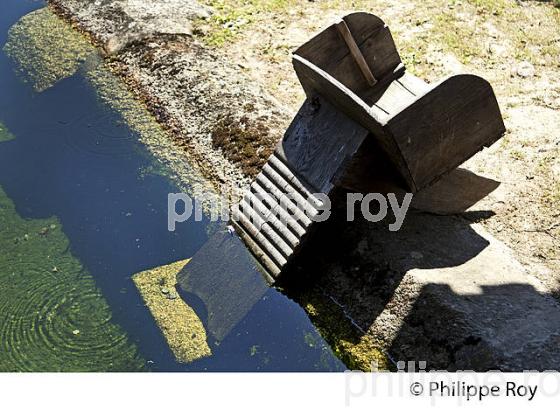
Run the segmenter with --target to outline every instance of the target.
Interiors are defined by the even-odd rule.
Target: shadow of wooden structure
[[[375,186],[387,193],[391,187],[415,193],[431,185],[479,151],[495,142],[503,135],[505,128],[493,90],[488,82],[474,75],[454,75],[433,85],[426,83],[405,70],[388,28],[380,18],[366,13],[353,13],[327,28],[295,51],[293,64],[307,98],[269,160],[231,214],[237,232],[269,275],[271,283],[279,277],[312,234],[316,224],[314,220],[329,204],[337,188],[360,192],[370,192]],[[394,172],[382,168],[377,179],[372,181],[370,170],[386,163]]]

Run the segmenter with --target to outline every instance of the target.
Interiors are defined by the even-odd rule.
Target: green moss
[[[16,137],[15,136],[9,132],[7,128],[0,122],[0,143],[12,140]]]
[[[17,62],[19,70],[25,79],[31,82],[35,90],[39,92],[46,90],[59,81],[74,74],[85,59],[91,54],[96,52],[94,48],[85,37],[76,31],[68,24],[58,17],[47,7],[33,12],[21,18],[9,31],[8,40],[4,48],[5,52]]]
[[[315,289],[296,294],[291,292],[289,296],[293,298],[305,309],[313,323],[321,335],[331,347],[335,354],[351,369],[356,370],[369,371],[373,369],[384,370],[390,368],[390,363],[378,344],[370,335],[361,333],[356,327],[351,324],[339,307]],[[316,343],[312,335],[304,334],[304,341],[311,346]]]
[[[133,279],[144,301],[162,332],[177,361],[184,363],[189,363],[198,359],[210,356],[212,352],[207,342],[207,335],[201,319],[197,316],[196,312],[175,293],[176,278],[177,274],[187,264],[188,260],[183,260],[171,264],[162,266],[138,273],[133,275]]]
[[[271,154],[273,148],[268,144],[262,144],[269,136],[269,129],[263,122],[251,120],[246,116],[236,119],[231,116],[226,116],[218,121],[212,131],[212,142],[214,147],[222,149],[225,155],[234,162],[240,164],[245,174],[251,176],[256,176]]]
[[[92,277],[69,251],[69,242],[56,218],[33,220],[22,219],[17,213],[13,204],[0,187],[0,281],[0,340],[2,344],[0,351],[0,371],[133,371],[143,369],[144,363],[122,329],[112,322],[110,309],[94,282]]]
[[[149,167],[139,170],[139,177],[143,178],[150,174],[165,176],[175,182],[182,191],[192,196],[210,198],[202,204],[204,212],[209,212],[211,204],[218,201],[217,195],[210,184],[204,177],[199,168],[191,164],[185,146],[185,142],[182,138],[177,139],[157,121],[165,122],[167,115],[164,110],[159,110],[159,106],[155,108],[162,113],[158,119],[148,111],[145,103],[128,89],[124,80],[113,73],[111,64],[92,57],[84,67],[84,76],[90,83],[95,91],[100,103],[117,113],[121,116],[122,120],[133,132],[137,133],[139,141],[147,150],[154,160]]]

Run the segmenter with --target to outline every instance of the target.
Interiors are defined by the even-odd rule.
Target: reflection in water
[[[163,166],[169,170],[167,174],[181,188],[182,192],[198,198],[203,196],[210,201],[217,201],[218,197],[211,186],[204,178],[197,169],[190,164],[187,158],[187,153],[182,145],[173,139],[151,115],[147,115],[145,108],[126,87],[124,83],[112,73],[105,63],[97,56],[88,59],[84,68],[87,80],[91,82],[100,101],[104,104],[112,108],[120,114],[127,127],[138,135],[138,139],[159,162]]]
[[[0,187],[0,284],[0,338],[2,345],[0,351],[0,371],[130,371],[143,369],[143,362],[121,328],[111,322],[111,313],[109,307],[95,285],[92,277],[68,250],[68,240],[62,231],[60,223],[56,218],[30,220],[22,219],[16,212],[14,206]]]
[[[207,313],[207,326],[213,337],[219,341],[223,340],[257,303],[267,291],[268,287],[249,252],[236,234],[231,233],[225,229],[221,229],[211,237],[201,249],[196,253],[191,262],[182,269],[177,279],[180,289],[186,292],[185,299],[189,301],[189,294],[195,295],[202,302]]]
[[[74,74],[88,55],[95,51],[86,39],[67,25],[61,24],[58,18],[47,7],[33,12],[23,17],[10,29],[7,42],[4,48],[5,52],[18,62],[20,71],[25,79],[30,81],[36,91],[41,92],[51,87],[59,81]]]

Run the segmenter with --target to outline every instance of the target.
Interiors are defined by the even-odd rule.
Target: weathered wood
[[[405,73],[388,28],[377,17],[362,13],[355,13],[345,17],[337,27],[346,39],[353,37],[358,50],[353,47],[351,41],[341,42],[333,37],[331,26],[296,51],[293,58],[294,67],[302,85],[309,97],[319,94],[335,108],[368,130],[391,159],[411,191],[415,192],[431,184],[450,170],[456,167],[486,145],[490,145],[502,135],[505,129],[493,91],[485,81],[473,76],[458,76],[456,81],[453,77],[435,86],[431,86],[409,73]],[[369,67],[378,81],[374,86],[365,87],[364,74],[345,66],[345,60],[355,59],[354,66]],[[355,50],[347,55],[339,48]],[[328,53],[338,58],[328,59]],[[387,71],[391,67],[391,76]]]
[[[492,144],[502,136],[505,129],[497,102],[490,84],[482,78],[472,75],[463,74],[450,77],[432,88],[400,112],[394,114],[385,126],[385,130],[396,142],[407,164],[417,189],[426,187],[451,170],[458,166],[484,147]]]
[[[297,247],[300,242],[297,236],[277,217],[251,192],[248,192],[242,200],[243,207],[249,207],[256,211],[261,218],[268,221],[283,238],[293,247]]]
[[[279,187],[284,193],[287,196],[297,205],[300,210],[304,211],[306,215],[311,216],[311,217],[317,215],[319,212],[312,202],[305,197],[287,181],[283,179],[279,173],[272,168],[269,164],[265,164],[263,168],[262,173],[265,175]]]
[[[271,241],[263,235],[260,228],[258,228],[254,225],[251,222],[243,213],[238,210],[234,211],[234,220],[237,225],[243,228],[258,244],[260,249],[266,253],[278,267],[282,268],[287,262],[287,258],[278,250],[278,245]]]
[[[252,239],[243,237],[240,238],[226,231],[225,227],[209,238],[206,244],[201,248],[177,276],[177,283],[182,295],[188,302],[192,294],[198,298],[198,304],[193,302],[193,306],[203,303],[206,311],[210,313],[205,318],[205,327],[216,340],[222,341],[230,332],[247,314],[269,289],[266,282],[262,280],[263,273],[271,284],[274,280],[266,272],[272,272],[276,275],[281,271],[271,263],[263,271],[244,244]],[[255,255],[260,263],[268,259],[266,255]]]
[[[408,72],[404,72],[402,76],[398,78],[398,82],[409,91],[416,96],[425,94],[431,87],[425,82],[419,78]]]
[[[275,218],[270,214],[264,217],[252,207],[255,206],[244,200],[242,200],[238,208],[238,212],[242,213],[256,230],[262,232],[273,245],[279,251],[287,258],[293,253],[293,248],[300,244],[297,240],[292,243],[282,234],[286,232],[281,229],[276,232],[274,225]],[[234,220],[236,215],[234,212]]]
[[[303,58],[323,70],[359,96],[365,90],[369,89],[371,85],[364,77],[359,67],[356,63],[344,40],[340,36],[336,24],[324,30],[320,35],[315,37],[296,50],[294,54]],[[389,30],[385,25],[382,20],[375,16],[365,13],[353,13],[343,18],[360,52],[373,76],[378,80],[392,73],[401,62]],[[301,85],[307,90],[306,84]]]
[[[390,83],[381,97],[376,101],[375,105],[385,111],[391,116],[397,114],[406,107],[414,102],[416,98],[415,94],[411,93],[408,89],[401,85],[398,80]]]
[[[280,209],[284,209],[296,220],[301,223],[304,227],[308,227],[311,223],[310,219],[293,201],[264,174],[260,173],[257,177],[255,182],[259,184],[263,189],[265,191],[271,193]]]
[[[268,164],[271,166],[287,180],[303,195],[312,203],[314,207],[319,208],[323,206],[322,201],[312,195],[316,193],[314,188],[310,185],[306,184],[304,180],[299,178],[291,171],[287,165],[283,163],[281,159],[274,152],[269,159]]]
[[[299,238],[301,238],[306,232],[306,227],[302,222],[297,220],[278,204],[278,200],[274,196],[270,194],[260,185],[256,183],[252,183],[251,189],[263,202],[267,204],[272,214],[278,215],[279,220]]]
[[[416,191],[414,180],[410,174],[408,167],[395,140],[384,131],[385,119],[390,116],[379,117],[378,113],[381,108],[377,108],[377,111],[371,108],[353,92],[327,73],[295,54],[293,58],[295,71],[300,79],[302,85],[306,84],[308,88],[312,88],[335,108],[368,130],[378,139],[379,143],[396,164],[399,170],[413,191]],[[327,128],[326,124],[322,127]],[[376,87],[380,86],[379,82]]]
[[[307,100],[297,114],[275,151],[275,155],[285,163],[289,165],[292,173],[299,176],[298,180],[307,181],[315,193],[329,193],[333,187],[332,180],[338,169],[348,156],[352,156],[367,136],[369,132],[336,109],[322,97],[316,97]]]

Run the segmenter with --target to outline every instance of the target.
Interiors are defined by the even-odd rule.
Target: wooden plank
[[[293,247],[273,229],[267,220],[263,218],[252,208],[250,204],[243,200],[238,207],[239,212],[243,213],[256,229],[264,234],[269,240],[271,244],[287,258],[293,253]]]
[[[297,236],[289,229],[287,225],[283,223],[279,218],[270,211],[254,193],[248,191],[242,201],[258,213],[261,218],[267,220],[292,247],[292,248],[298,246],[300,242]]]
[[[272,194],[276,201],[276,205],[281,209],[285,209],[292,218],[300,222],[305,228],[311,224],[311,220],[303,211],[299,209],[297,205],[284,195],[284,194],[268,177],[261,173],[256,178],[255,182],[262,187],[264,191]]]
[[[347,46],[340,36],[336,25],[332,25],[296,50],[294,54],[303,58],[320,68],[351,90],[359,95],[372,86],[366,81]],[[343,18],[349,29],[359,50],[373,75],[378,81],[383,77],[391,74],[401,61],[390,32],[381,19],[368,13],[354,13]]]
[[[425,82],[421,79],[406,71],[398,80],[399,83],[409,91],[416,96],[419,96],[424,94],[431,89],[431,86]]]
[[[284,224],[300,239],[306,232],[305,227],[300,221],[298,221],[286,211],[286,210],[279,206],[278,201],[259,184],[254,182],[251,186],[251,190],[265,203],[267,204],[271,211],[271,213],[275,213],[279,217],[280,221]]]
[[[416,96],[403,86],[396,80],[391,82],[381,97],[376,101],[375,105],[391,115],[393,115],[401,111],[416,100]]]
[[[208,311],[213,313],[206,318],[205,327],[217,341],[222,341],[230,332],[247,314],[269,289],[262,277],[264,273],[245,245],[237,235],[229,233],[226,229],[222,229],[213,235],[193,257],[177,276],[178,287],[182,292],[181,297],[190,294],[194,294],[201,300]],[[268,271],[279,273],[279,269],[271,266]],[[272,283],[273,279],[267,274],[266,279]]]
[[[348,28],[347,23],[343,20],[336,25],[339,32],[347,45],[351,55],[354,60],[358,66],[368,84],[371,86],[375,85],[377,81],[371,71],[352,35]]]
[[[237,224],[241,226],[253,239],[259,246],[272,260],[280,269],[288,262],[285,256],[281,254],[274,244],[267,239],[251,222],[243,213],[238,210],[234,211],[236,216],[235,219]]]
[[[268,177],[272,181],[292,200],[298,205],[298,207],[306,213],[306,215],[312,216],[316,216],[319,212],[312,202],[311,202],[306,198],[292,186],[291,186],[289,182],[283,179],[279,173],[275,170],[267,163],[263,168],[262,173]]]
[[[262,266],[269,277],[268,282],[269,283],[273,284],[275,279],[278,278],[281,272],[281,267],[276,264],[261,248],[242,226],[235,222],[232,224],[236,227],[236,232],[246,245],[248,248],[248,252],[252,253],[257,263]]]
[[[401,59],[389,29],[388,27],[385,27],[373,36],[366,39],[363,43],[359,44],[360,49],[377,80],[379,80],[386,76],[391,75],[396,68],[402,63]]]
[[[307,183],[303,178],[296,175],[294,173],[287,165],[285,165],[275,152],[274,152],[269,159],[268,164],[272,167],[294,186],[298,191],[312,203],[314,207],[318,209],[322,207],[323,203],[321,200],[314,196],[316,189]]]
[[[366,129],[350,119],[323,98],[318,97],[307,100],[298,113],[274,152],[284,163],[290,164],[290,168],[304,180],[314,187],[314,193],[321,193],[328,194],[333,187],[332,180],[338,169],[345,159],[353,154],[369,133]]]

